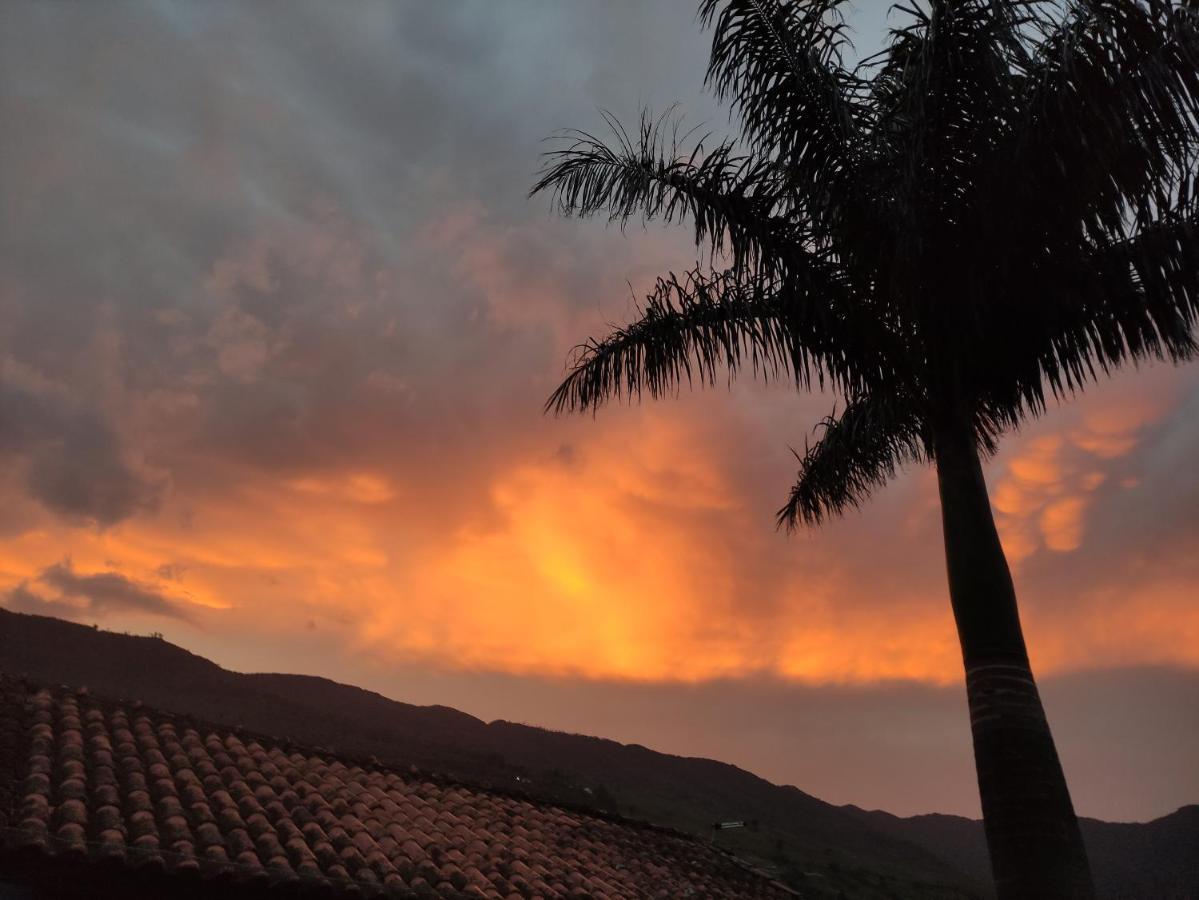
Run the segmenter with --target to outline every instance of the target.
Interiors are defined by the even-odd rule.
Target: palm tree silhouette
[[[741,140],[694,141],[667,118],[645,115],[631,133],[609,116],[614,137],[607,143],[585,132],[564,132],[531,193],[549,191],[564,215],[605,214],[622,225],[634,216],[691,223],[701,262],[659,279],[635,322],[577,348],[568,376],[546,404],[549,411],[594,410],[610,399],[660,395],[746,369],[762,379],[791,378],[799,389],[828,386],[845,400],[799,457],[798,478],[777,518],[790,530],[856,506],[906,464],[932,464],[938,476],[950,596],[961,645],[985,829],[999,898],[1093,897],[1092,882],[1072,803],[1030,668],[1011,577],[993,518],[981,465],[1004,433],[1129,360],[1191,358],[1199,306],[1196,177],[1199,119],[1199,10],[1168,0],[929,0],[907,9],[881,54],[850,66],[840,0],[702,0],[698,19],[714,31],[707,83],[740,120]]]

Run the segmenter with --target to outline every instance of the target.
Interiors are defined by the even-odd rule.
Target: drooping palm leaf
[[[788,218],[776,165],[738,153],[734,142],[722,141],[707,149],[702,138],[688,150],[680,145],[690,134],[680,135],[679,123],[665,115],[654,118],[645,112],[634,136],[609,115],[603,116],[613,132],[614,146],[586,132],[566,132],[559,137],[567,144],[546,154],[541,176],[530,193],[551,192],[561,213],[584,217],[602,213],[621,225],[634,217],[672,222],[691,221],[697,246],[706,247],[713,255],[729,249],[736,264],[768,265],[803,237],[803,225]]]
[[[800,466],[797,479],[777,517],[780,526],[792,530],[801,523],[812,525],[862,503],[873,490],[885,484],[906,463],[925,461],[927,454],[919,416],[913,413],[911,402],[880,393],[846,406],[839,416],[835,412],[820,423],[821,437],[797,456]]]
[[[614,331],[602,341],[590,341],[577,348],[570,374],[549,399],[547,410],[594,410],[611,398],[640,398],[644,391],[657,398],[683,384],[714,384],[719,371],[727,369],[730,379],[743,367],[765,380],[787,377],[807,388],[814,379],[854,391],[879,374],[865,370],[861,363],[869,356],[852,352],[852,342],[861,339],[845,318],[838,322],[832,308],[844,289],[814,267],[806,280],[792,274],[786,281],[734,269],[706,274],[696,270],[679,277],[672,273],[658,280],[637,321]]]

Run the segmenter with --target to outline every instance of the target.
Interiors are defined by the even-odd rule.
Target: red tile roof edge
[[[521,790],[478,782],[399,763],[382,761],[376,757],[336,752],[330,748],[298,742],[286,737],[210,720],[188,713],[147,705],[144,701],[92,693],[89,688],[49,682],[0,671],[0,682],[19,683],[27,693],[45,690],[76,695],[104,707],[124,706],[141,714],[169,719],[177,726],[229,734],[247,742],[255,742],[287,752],[317,755],[364,771],[395,775],[407,781],[427,781],[444,788],[457,788],[531,804],[543,810],[557,810],[600,820],[635,831],[645,831],[685,841],[720,857],[794,898],[804,896],[765,871],[720,846],[685,831],[570,802],[552,802]],[[263,887],[291,886],[333,889],[334,896],[364,897],[364,884],[352,878],[339,879],[331,875],[305,876],[294,873],[276,883],[270,876],[262,877],[263,869],[234,862],[203,860],[198,874],[206,883],[227,881],[245,884],[237,876],[243,871],[253,872],[252,882]],[[10,811],[0,808],[0,858],[21,864],[33,861],[29,848],[20,846],[21,827],[12,823]],[[0,742],[0,805],[11,790],[14,808],[21,775],[4,758],[6,751],[17,753]],[[57,858],[68,848],[55,836],[47,836],[49,856]],[[389,897],[427,897],[432,895],[415,892],[398,894],[393,891],[385,893]],[[157,855],[166,858],[176,856],[171,851],[159,849]],[[136,848],[128,847],[125,853],[137,857]],[[89,841],[85,844],[99,846],[98,842]],[[97,865],[90,857],[86,861],[91,865]],[[17,754],[14,761],[23,762]]]

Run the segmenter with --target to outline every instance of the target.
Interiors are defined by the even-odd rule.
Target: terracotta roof
[[[55,864],[201,880],[215,879],[258,888],[312,886],[334,895],[401,897],[424,896],[511,898],[778,898],[794,896],[787,888],[705,843],[674,832],[562,809],[488,791],[416,777],[381,766],[349,764],[322,752],[113,701],[106,701],[66,688],[47,688],[0,676],[0,828],[6,860],[15,856]]]

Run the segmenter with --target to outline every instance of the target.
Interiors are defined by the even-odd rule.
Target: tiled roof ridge
[[[48,682],[22,675],[0,672],[0,681],[8,679],[19,681],[28,689],[44,689],[86,696],[98,704],[124,705],[142,714],[157,715],[198,730],[204,729],[231,734],[245,741],[266,742],[284,751],[306,753],[325,756],[351,767],[395,775],[407,781],[428,781],[440,787],[460,788],[526,802],[543,809],[555,809],[587,816],[638,830],[650,830],[670,836],[700,843],[706,843],[694,834],[670,826],[627,817],[618,813],[568,801],[553,801],[517,788],[491,784],[395,761],[387,762],[374,755],[361,755],[320,745],[296,741],[287,736],[277,735],[148,704],[138,698],[125,698],[93,693],[88,687]],[[713,849],[733,855],[717,845],[711,845]]]
[[[327,873],[288,872],[286,878],[261,866],[229,859],[219,860],[203,859],[159,846],[149,849],[126,843],[121,849],[122,861],[135,870],[141,863],[151,863],[149,870],[156,874],[171,871],[215,881],[233,881],[240,877],[252,884],[267,886],[286,883],[295,886],[323,887],[360,893],[361,885],[349,875],[343,877]],[[88,687],[49,682],[22,675],[0,672],[0,695],[10,686],[20,685],[26,696],[34,696],[42,691],[61,696],[70,695],[113,710],[125,707],[141,716],[169,721],[176,726],[204,732],[232,735],[251,743],[264,741],[278,749],[293,752],[310,751],[344,763],[336,755],[319,748],[302,747],[272,736],[144,704],[141,700],[114,697],[92,693]],[[0,785],[0,797],[10,794],[12,808],[0,809],[0,848],[11,860],[28,865],[38,856],[38,844],[44,845],[45,855],[61,857],[75,864],[93,856],[103,862],[110,853],[111,845],[101,840],[78,837],[68,840],[56,834],[46,834],[34,842],[25,824],[17,822],[21,770],[8,759],[0,758],[0,776],[9,775],[15,780],[12,785]],[[396,900],[428,896],[414,891],[397,891],[393,888],[388,895]],[[441,892],[439,896],[453,900],[466,899],[466,894]],[[0,747],[0,751],[16,751],[16,747]]]
[[[289,755],[298,753],[323,758],[331,765],[397,777],[407,783],[428,782],[440,788],[462,790],[528,804],[548,813],[555,812],[583,816],[633,831],[644,831],[683,841],[721,857],[745,871],[769,883],[777,890],[792,896],[801,896],[797,891],[781,883],[771,874],[737,856],[727,849],[706,841],[691,833],[567,801],[554,802],[518,789],[478,782],[397,762],[385,762],[374,756],[338,752],[333,748],[299,742],[289,738],[147,704],[140,700],[93,693],[88,687],[48,682],[21,674],[0,672],[0,687],[19,684],[29,696],[41,691],[61,696],[70,695],[111,711],[127,708],[131,713],[170,722],[174,727],[234,737],[245,744],[258,744],[264,749],[270,747]],[[310,880],[314,883],[355,888],[360,886],[350,875],[342,878],[326,873],[308,876],[298,873],[288,875],[290,882]],[[243,871],[266,881],[263,868],[227,860],[206,868],[206,873],[233,874]],[[4,824],[3,819],[14,822],[15,809],[0,812],[0,847],[11,846],[9,838],[22,834],[20,824]],[[20,777],[19,770],[10,772],[15,783],[0,785],[0,798],[9,793],[15,806]],[[74,841],[72,847],[101,848],[99,841]],[[63,842],[55,836],[47,834],[47,841],[58,849]],[[10,767],[5,759],[0,758],[0,780]],[[161,847],[154,852],[160,857],[178,856]],[[130,845],[125,852],[135,859],[141,851]],[[407,891],[393,896],[414,897],[426,895]],[[441,897],[468,897],[465,893],[442,893]]]

